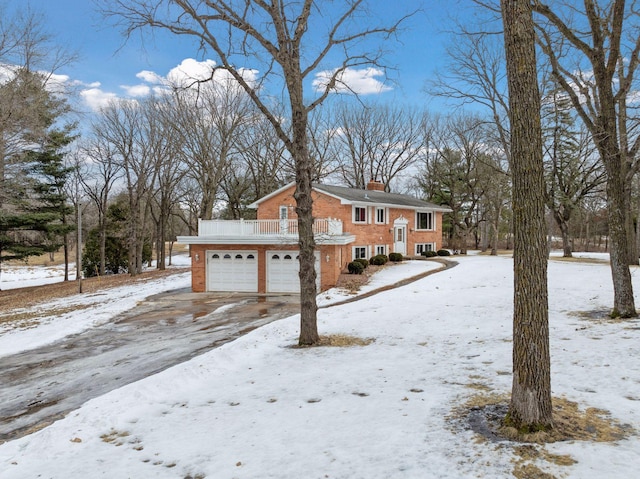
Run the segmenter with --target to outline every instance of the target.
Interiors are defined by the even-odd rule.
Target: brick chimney
[[[367,185],[367,190],[379,191],[383,191],[385,190],[384,185],[383,183],[378,181],[375,179],[371,179]]]

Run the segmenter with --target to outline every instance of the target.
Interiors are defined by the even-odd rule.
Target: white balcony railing
[[[246,236],[298,236],[298,225],[297,220],[240,220],[199,220],[198,236],[227,236],[231,237]],[[313,229],[315,235],[341,235],[343,232],[342,221],[335,219],[315,219]]]

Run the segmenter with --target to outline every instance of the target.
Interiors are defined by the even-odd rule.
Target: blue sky
[[[159,32],[145,36],[144,48],[139,38],[133,38],[123,46],[123,38],[117,30],[107,24],[97,11],[94,2],[90,0],[30,0],[32,10],[44,14],[46,28],[60,41],[81,56],[75,64],[58,72],[79,83],[84,105],[95,108],[101,102],[113,96],[123,97],[141,95],[152,87],[154,77],[165,77],[185,60],[191,58],[199,60],[216,59],[212,56],[202,57],[190,40]],[[402,32],[400,42],[389,45],[394,54],[389,55],[387,64],[396,68],[389,73],[394,82],[388,84],[389,88],[381,93],[367,95],[367,99],[377,96],[380,102],[408,103],[415,106],[426,105],[430,100],[423,90],[426,82],[437,68],[442,67],[446,61],[443,54],[448,37],[444,32],[449,26],[449,12],[458,10],[470,1],[455,2],[444,0],[400,0],[402,6],[410,10],[422,6],[423,11],[410,20],[407,31]],[[388,0],[372,0],[382,14],[393,14],[398,4]],[[26,0],[4,0],[10,9],[25,8]]]

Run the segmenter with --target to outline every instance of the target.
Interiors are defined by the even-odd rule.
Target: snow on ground
[[[516,457],[511,446],[475,440],[475,436],[447,418],[453,410],[483,390],[508,395],[511,383],[512,260],[508,257],[471,256],[454,258],[460,265],[405,286],[350,303],[318,310],[320,334],[345,334],[375,339],[369,346],[297,349],[298,315],[275,322],[197,358],[95,399],[44,430],[0,446],[0,476],[4,478],[195,478],[368,478],[511,478]],[[550,317],[553,395],[578,402],[582,408],[593,407],[608,410],[612,416],[640,431],[640,322],[590,319],[580,312],[608,311],[613,299],[609,266],[597,263],[549,261]],[[559,478],[635,478],[640,460],[640,438],[634,436],[616,443],[588,443],[572,441],[544,446],[550,453],[569,455],[578,462],[568,467],[538,460],[535,465]],[[375,276],[381,283],[386,274],[394,275],[429,262],[413,262],[387,268]],[[640,287],[637,267],[632,273],[636,290]]]
[[[64,264],[46,266],[14,265],[2,264],[0,272],[0,290],[9,290],[13,289],[54,283],[63,281],[64,277]],[[76,280],[76,270],[75,263],[69,263],[69,280]]]
[[[0,322],[0,358],[57,341],[65,337],[108,322],[115,316],[134,307],[147,297],[161,292],[191,286],[191,275],[187,272],[152,281],[140,280],[140,284],[134,288],[127,286],[110,289],[108,293],[102,292],[75,295],[25,309],[21,312],[33,312],[54,310],[58,313],[53,316],[41,317],[37,322],[29,321],[18,325]],[[29,285],[48,284],[54,275],[47,272],[52,267],[28,268],[30,279],[19,279]],[[176,256],[172,262],[174,266],[183,266],[188,264],[189,258]]]
[[[62,282],[64,279],[64,264],[46,266],[23,265],[14,263],[10,264],[1,264],[0,273],[0,290],[9,290],[19,288]],[[186,255],[173,255],[172,260],[172,266],[190,266],[190,258]],[[74,262],[69,264],[69,280],[76,280],[76,263]],[[155,268],[155,261],[153,261],[151,266]]]

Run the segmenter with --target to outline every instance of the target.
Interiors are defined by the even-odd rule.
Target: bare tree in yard
[[[484,33],[471,32],[463,25],[459,25],[457,29],[459,33],[451,46],[447,48],[447,56],[450,62],[445,69],[436,75],[426,92],[432,95],[446,98],[464,106],[471,103],[475,108],[482,106],[488,114],[487,120],[494,124],[495,128],[487,131],[496,133],[492,143],[500,145],[509,164],[510,147],[508,114],[509,110],[505,81],[504,50],[497,36]]]
[[[339,167],[339,152],[336,146],[336,139],[339,133],[331,116],[328,108],[315,109],[310,117],[308,129],[309,141],[309,151],[314,163],[314,168],[313,181],[319,182],[335,173]]]
[[[150,212],[152,218],[155,225],[156,255],[156,267],[162,270],[166,269],[166,257],[165,244],[172,239],[169,234],[169,221],[179,200],[178,195],[179,191],[178,187],[188,170],[179,154],[181,145],[179,132],[175,127],[175,118],[173,114],[173,105],[170,97],[164,96],[160,98],[150,98],[144,104],[145,119],[144,124],[144,135],[147,151],[146,155],[154,159],[156,164],[155,183],[151,193],[152,202]]]
[[[511,181],[509,168],[503,154],[496,152],[492,152],[494,153],[482,155],[479,165],[480,173],[484,190],[484,194],[480,201],[481,208],[483,213],[481,218],[489,229],[483,238],[483,248],[486,248],[486,241],[491,245],[491,255],[497,255],[501,232],[501,227],[504,227],[504,217],[508,215],[510,211]]]
[[[477,117],[466,115],[456,115],[434,123],[430,136],[427,155],[423,158],[422,171],[417,180],[419,186],[430,201],[450,207],[453,212],[446,214],[451,223],[451,247],[462,254],[466,254],[470,235],[477,229],[478,208],[484,196],[488,178],[496,172],[489,168],[490,160],[486,152],[486,130],[481,120]]]
[[[335,122],[339,130],[335,136],[341,162],[340,169],[344,181],[352,188],[365,189],[371,178],[383,182],[386,191],[390,191],[392,181],[416,162],[422,150],[422,123],[424,116],[414,109],[396,106],[380,105],[351,105],[342,103],[337,109]]]
[[[543,130],[545,142],[545,164],[547,205],[561,233],[563,246],[563,257],[572,257],[572,247],[570,239],[570,223],[575,213],[589,196],[597,193],[602,189],[605,180],[602,165],[597,157],[590,133],[577,125],[573,114],[573,109],[567,96],[562,92],[554,90],[546,96],[543,108]]]
[[[229,170],[230,159],[240,148],[239,143],[240,139],[256,114],[255,109],[250,99],[234,79],[215,74],[212,81],[197,86],[179,85],[175,87],[173,98],[176,131],[183,146],[184,161],[189,165],[189,174],[198,184],[202,191],[202,200],[199,217],[206,220],[211,219],[216,204],[219,199],[219,187]]]
[[[553,427],[551,395],[547,281],[547,256],[544,196],[545,191],[540,110],[540,98],[537,79],[534,25],[530,0],[501,0],[509,96],[511,135],[511,162],[513,185],[514,239],[514,306],[513,329],[513,378],[511,402],[506,422],[522,431],[538,431]]]
[[[154,152],[145,135],[144,126],[146,121],[144,108],[136,102],[123,100],[113,103],[101,112],[100,126],[98,133],[103,141],[107,141],[116,154],[114,158],[122,168],[127,193],[129,212],[127,220],[128,230],[128,270],[130,275],[134,276],[142,272],[144,242],[148,240],[147,221],[149,214],[152,188],[156,181],[158,166],[158,158],[153,156]]]
[[[113,147],[103,138],[95,133],[99,131],[99,125],[94,123],[92,137],[83,145],[82,150],[85,161],[78,161],[78,179],[82,184],[82,188],[86,194],[95,205],[97,212],[100,258],[98,274],[102,277],[105,273],[106,257],[107,211],[114,185],[122,176],[122,165],[115,160],[115,152]]]
[[[632,180],[638,169],[637,159],[640,148],[640,136],[637,131],[639,124],[629,101],[637,86],[635,75],[638,68],[640,52],[639,18],[635,1],[615,0],[583,0],[583,8],[575,8],[575,3],[555,2],[551,5],[544,1],[532,0],[533,9],[539,15],[538,40],[549,62],[553,79],[567,94],[581,119],[590,132],[606,171],[611,263],[614,291],[613,317],[636,317],[636,313],[629,264],[638,264],[638,254],[634,250],[632,236],[633,232],[630,206]]]
[[[365,0],[322,1],[318,0],[276,0],[269,2],[265,0],[104,0],[105,14],[114,16],[121,21],[127,35],[147,27],[165,29],[177,35],[193,37],[202,47],[215,53],[220,63],[219,69],[227,71],[242,87],[269,121],[296,164],[296,210],[298,218],[300,258],[301,322],[299,344],[308,345],[318,342],[316,297],[315,244],[313,231],[312,190],[313,162],[308,149],[308,115],[334,91],[341,87],[344,72],[355,67],[380,65],[381,51],[371,52],[369,39],[387,39],[396,32],[401,21],[381,26],[361,27],[363,19],[373,18],[373,12],[364,12]],[[282,103],[287,105],[290,128],[283,127],[283,118],[275,115],[272,98],[268,96],[264,83],[247,80],[244,75],[247,58],[266,68],[264,80],[276,73],[282,81],[283,95]],[[317,97],[306,101],[304,86],[311,76],[320,72],[320,68],[325,68],[325,80],[319,84]]]

